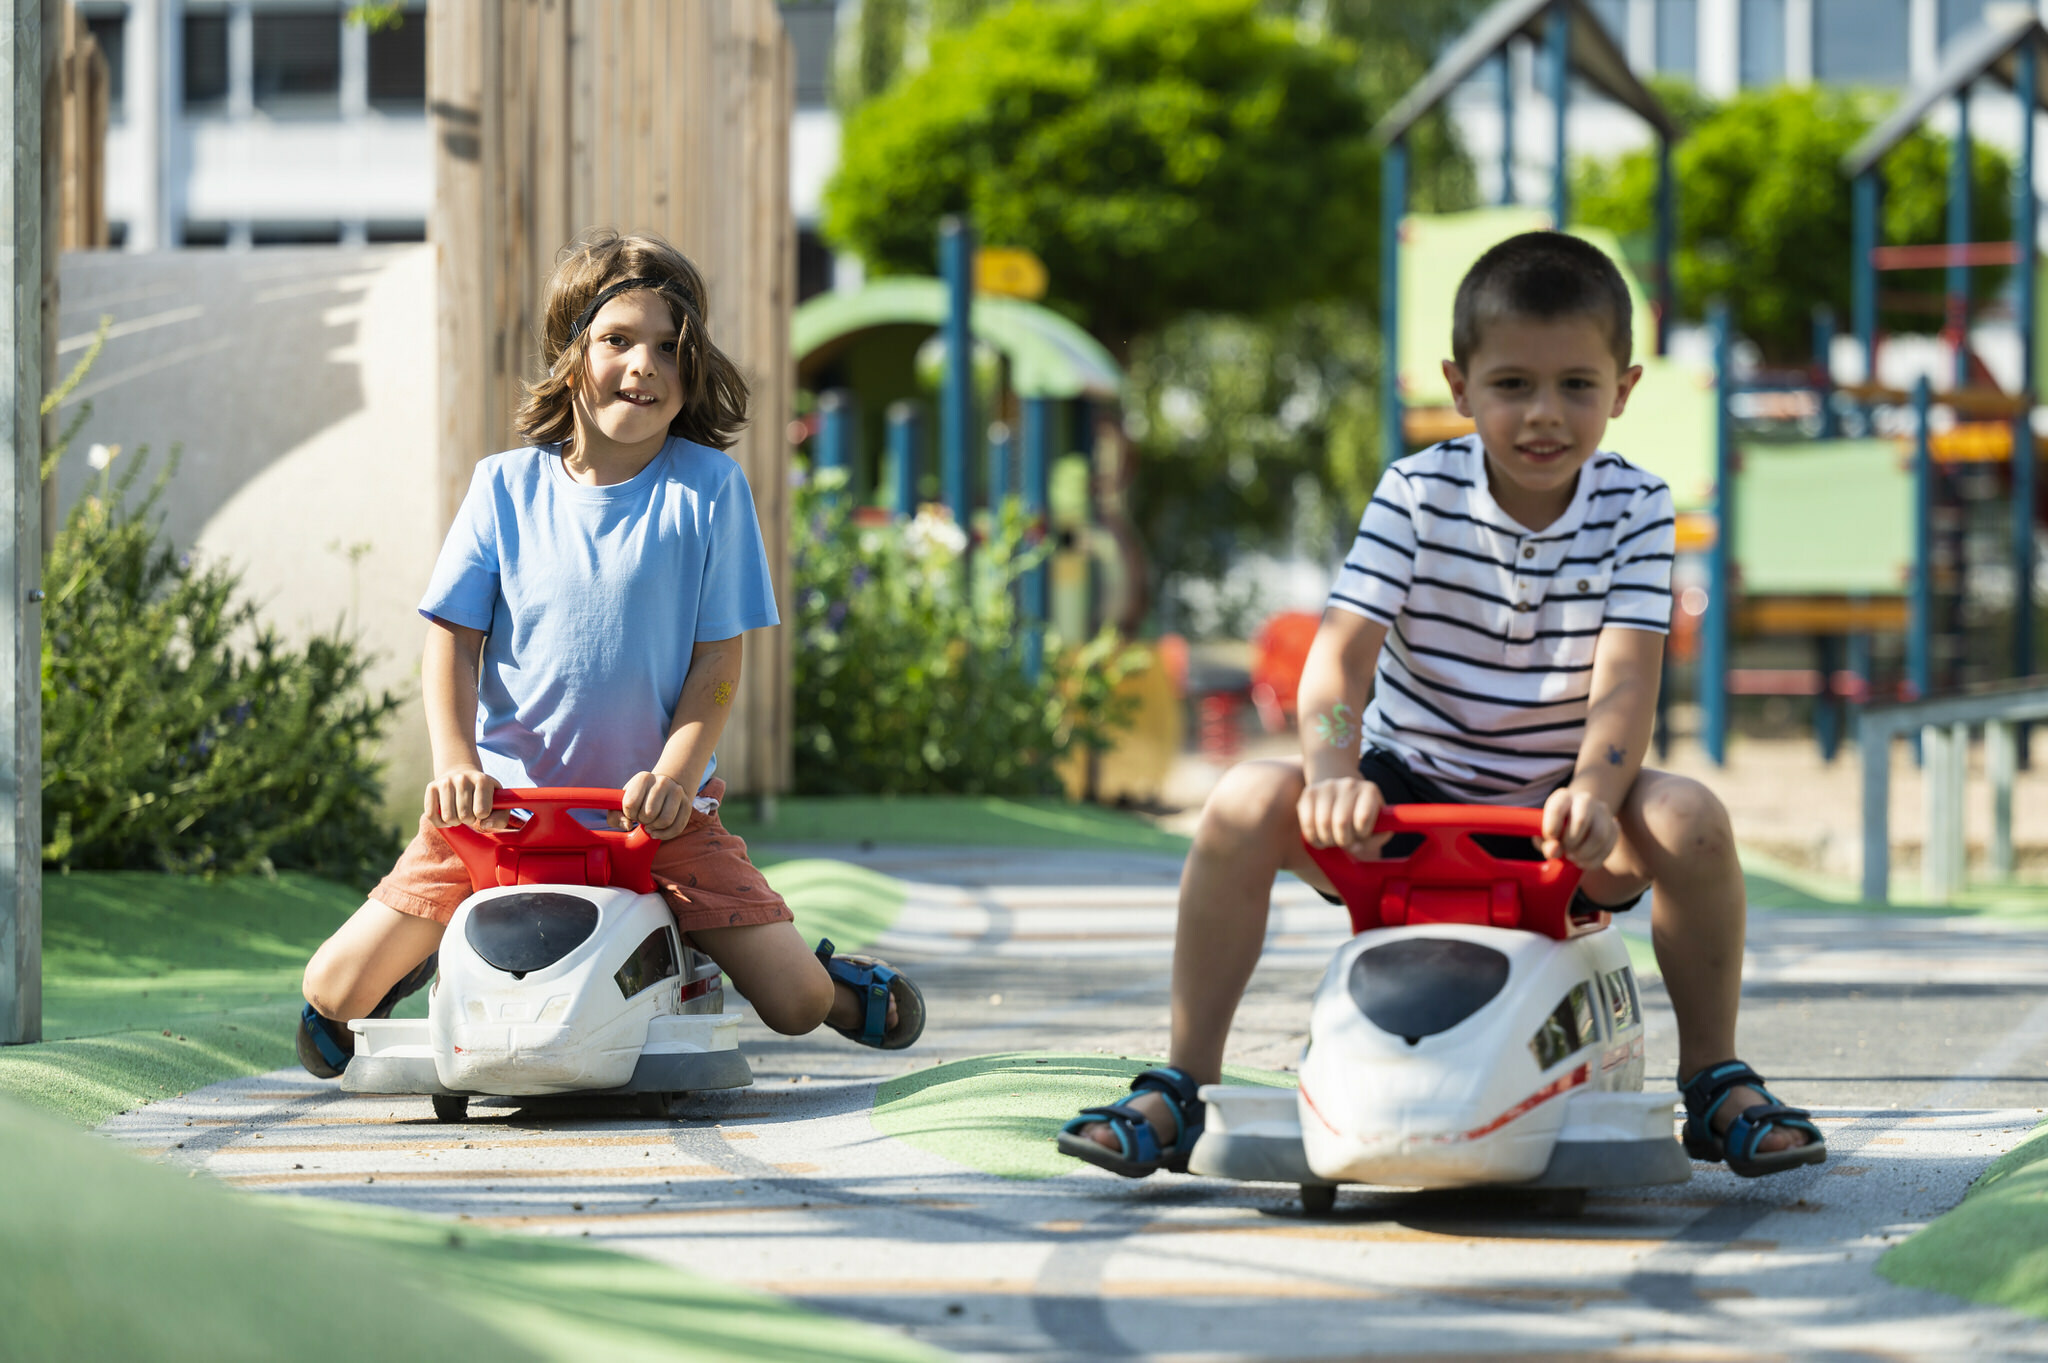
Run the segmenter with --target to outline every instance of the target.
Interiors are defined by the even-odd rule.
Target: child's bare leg
[[[1691,779],[1644,769],[1618,813],[1624,839],[1606,865],[1588,874],[1582,887],[1597,902],[1618,902],[1649,881],[1654,885],[1652,940],[1679,1029],[1679,1071],[1682,1081],[1707,1067],[1734,1058],[1746,922],[1746,897],[1732,830],[1724,807],[1708,788]],[[1746,1107],[1765,1101],[1754,1089],[1738,1087],[1715,1114],[1715,1129],[1724,1131]],[[1759,1142],[1761,1152],[1806,1144],[1805,1133],[1778,1128]]]
[[[1305,784],[1299,761],[1247,761],[1228,772],[1208,799],[1181,880],[1172,973],[1170,1062],[1200,1084],[1217,1082],[1234,1013],[1262,952],[1273,882],[1279,870],[1289,869],[1320,888],[1328,884],[1301,847],[1298,805]],[[1176,1127],[1163,1095],[1145,1091],[1131,1105],[1146,1115],[1162,1145],[1172,1144]],[[1084,1135],[1110,1149],[1119,1149],[1116,1135],[1105,1122],[1081,1128]]]
[[[437,949],[446,927],[426,918],[399,912],[375,900],[368,900],[315,952],[304,973],[303,996],[321,1015],[339,1022],[366,1017],[393,987]]]
[[[790,921],[729,927],[691,930],[690,939],[719,965],[766,1026],[783,1035],[804,1035],[826,1022],[836,1027],[859,1027],[864,1019],[865,1002],[848,986],[834,981]],[[897,1004],[890,998],[885,1025],[892,1028],[897,1023]]]

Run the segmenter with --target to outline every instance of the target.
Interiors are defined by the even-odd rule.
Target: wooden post
[[[0,152],[7,160],[0,178],[0,272],[5,272],[7,306],[0,309],[0,351],[10,362],[0,393],[0,430],[8,448],[0,462],[0,504],[10,507],[9,534],[0,550],[0,673],[6,680],[0,687],[0,1045],[41,1040],[40,768],[41,432],[40,403],[44,385],[42,322],[45,282],[44,110],[49,84],[43,41],[55,0],[9,0],[4,28],[0,28],[0,69],[11,92]]]
[[[539,303],[558,250],[579,232],[599,226],[660,234],[690,256],[708,280],[711,333],[747,376],[752,393],[750,426],[729,453],[744,468],[757,505],[781,614],[789,618],[786,425],[795,381],[788,340],[795,273],[795,233],[788,200],[788,134],[793,92],[793,59],[773,0],[703,0],[686,6],[643,0],[437,0],[429,8],[429,108],[435,126],[437,190],[429,234],[436,247],[439,295],[440,473],[443,524],[452,520],[477,459],[512,446],[511,420],[522,380],[537,376]],[[718,769],[735,795],[773,795],[790,782],[789,633],[776,629],[750,639],[741,692],[721,746]]]

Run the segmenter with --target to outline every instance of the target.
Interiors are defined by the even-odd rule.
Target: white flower
[[[928,558],[938,555],[957,557],[967,549],[967,535],[944,509],[927,505],[911,520],[905,531],[906,545],[915,557]]]
[[[119,453],[119,447],[95,442],[87,451],[87,461],[94,470],[105,470]]]

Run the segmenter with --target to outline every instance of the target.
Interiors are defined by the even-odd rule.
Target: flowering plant
[[[1130,716],[1116,685],[1143,661],[1108,629],[1077,645],[1046,635],[1041,670],[1033,677],[1026,661],[1029,624],[1016,606],[1023,575],[1045,563],[1046,546],[1030,543],[1029,526],[1014,499],[989,519],[985,539],[969,551],[969,535],[942,508],[928,507],[906,522],[859,524],[852,515],[844,471],[823,470],[793,485],[795,785],[807,794],[1054,793],[1060,788],[1058,764],[1074,747],[1105,749]]]

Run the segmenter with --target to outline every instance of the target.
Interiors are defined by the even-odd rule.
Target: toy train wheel
[[[1304,1184],[1299,1186],[1304,1215],[1321,1216],[1330,1214],[1334,1209],[1338,1187],[1333,1184]]]
[[[462,1122],[466,1117],[469,1098],[461,1095],[435,1094],[431,1096],[432,1107],[437,1120],[444,1123]]]

